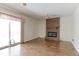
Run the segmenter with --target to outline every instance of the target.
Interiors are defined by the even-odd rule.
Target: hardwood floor
[[[51,41],[46,41],[43,39],[39,38],[39,39],[32,40],[27,42],[23,44],[18,45],[13,47],[5,48],[7,49],[0,50],[0,57],[2,55],[6,56],[4,55],[13,56],[78,56],[79,55],[76,51],[73,46],[70,42],[65,42],[61,41],[60,43],[52,41],[50,42]]]

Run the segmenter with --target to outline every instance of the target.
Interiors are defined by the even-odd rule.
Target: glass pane
[[[21,41],[21,22],[17,21],[14,21],[10,20],[10,25],[11,31],[10,29],[11,33],[10,31],[11,37],[11,44],[17,43]]]
[[[9,20],[1,19],[0,20],[0,47],[3,47],[9,45]]]

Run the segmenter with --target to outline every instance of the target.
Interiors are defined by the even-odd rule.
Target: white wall
[[[45,38],[46,34],[46,20],[42,19],[40,20],[27,17],[27,18],[24,23],[24,41],[28,41],[39,37],[44,38]]]
[[[39,19],[38,26],[38,37],[40,37],[45,38],[46,34],[46,19],[41,19],[40,21]]]
[[[60,17],[60,40],[67,41],[72,41],[72,16],[63,16],[65,17]]]
[[[71,42],[73,43],[73,44],[78,52],[79,52],[79,7],[78,5],[73,15],[73,32],[72,30],[73,37],[71,37],[75,40]]]
[[[28,41],[39,37],[44,38],[45,38],[46,34],[46,20],[41,19],[41,20],[30,18],[28,16],[24,23],[24,41]]]
[[[30,18],[32,17],[27,17],[27,18],[24,23],[24,41],[28,41],[34,39],[38,37],[38,29],[37,31],[38,27],[38,20],[36,19]]]

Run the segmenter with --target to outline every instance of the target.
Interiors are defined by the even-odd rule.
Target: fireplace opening
[[[57,32],[48,32],[48,37],[57,37]]]

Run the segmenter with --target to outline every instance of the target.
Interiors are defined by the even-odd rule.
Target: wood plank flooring
[[[35,39],[27,42],[23,44],[18,45],[13,47],[5,48],[7,49],[0,50],[0,57],[2,55],[7,56],[5,55],[10,56],[78,56],[79,55],[76,51],[73,46],[70,42],[65,42],[61,41],[58,43],[59,42],[49,41],[45,41],[44,39],[38,38],[39,39]]]

